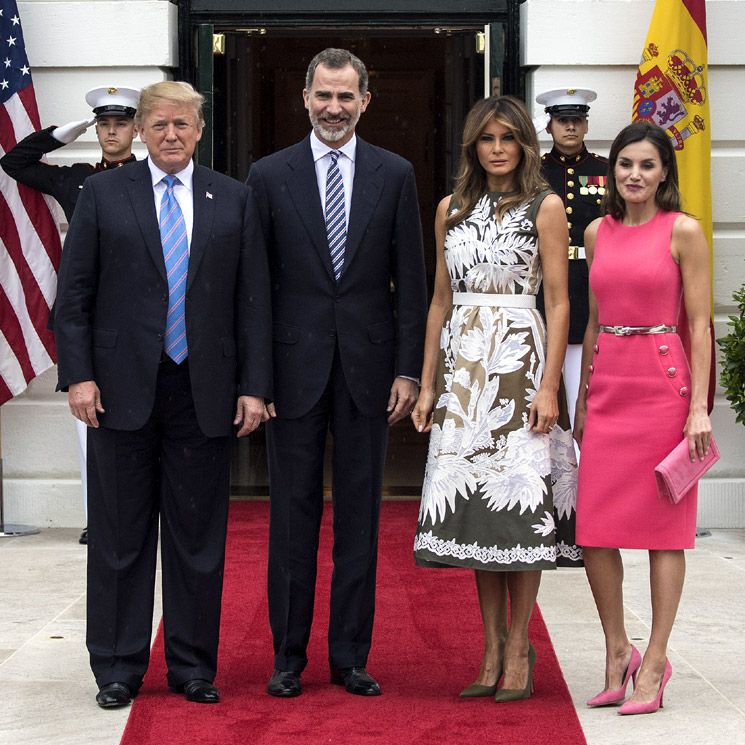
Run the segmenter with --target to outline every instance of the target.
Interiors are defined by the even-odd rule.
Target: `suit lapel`
[[[315,167],[308,137],[294,149],[287,161],[288,171],[286,182],[288,192],[296,208],[302,222],[329,275],[333,280],[334,276],[329,250],[322,205],[319,193]]]
[[[384,186],[384,179],[382,171],[382,163],[369,145],[358,136],[355,160],[355,168],[349,224],[345,249],[344,266],[345,272],[355,255],[379,200]]]
[[[166,271],[155,208],[151,174],[146,159],[127,166],[127,174],[130,179],[128,190],[134,214],[141,231],[146,247],[163,279],[167,283]]]
[[[209,169],[195,165],[192,186],[194,214],[189,260],[187,283],[187,291],[193,281],[207,247],[214,217],[215,199],[209,188],[212,180],[211,173]]]

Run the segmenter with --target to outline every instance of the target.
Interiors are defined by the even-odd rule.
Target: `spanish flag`
[[[705,0],[656,0],[635,83],[632,120],[653,122],[666,130],[676,151],[680,188],[683,199],[683,209],[700,221],[709,246],[710,271],[713,277],[711,186],[711,138],[708,93],[708,68]],[[712,347],[709,386],[709,413],[713,406],[716,378],[713,323],[711,341]],[[678,330],[690,360],[690,340],[683,306]]]
[[[676,150],[681,192],[684,200],[683,209],[700,220],[711,251],[712,243],[711,180],[711,138],[708,93],[708,68],[705,0],[656,0],[654,9],[635,83],[632,120],[651,121],[666,130]]]

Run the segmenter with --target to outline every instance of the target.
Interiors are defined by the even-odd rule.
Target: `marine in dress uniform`
[[[93,117],[69,123],[60,127],[52,126],[29,135],[20,141],[0,159],[0,165],[11,178],[28,187],[53,197],[61,206],[69,224],[84,181],[93,174],[136,161],[130,150],[135,135],[134,120],[140,93],[138,89],[111,86],[92,89],[86,95],[86,101],[93,110]],[[93,165],[86,163],[76,163],[70,166],[51,165],[41,160],[44,156],[72,142],[94,123],[102,154],[101,161]],[[84,506],[87,523],[86,426],[76,419]],[[79,542],[87,544],[87,527],[82,531]],[[53,328],[53,310],[48,327]]]
[[[11,178],[26,186],[51,196],[60,204],[69,224],[84,181],[95,173],[121,166],[137,160],[131,153],[131,145],[134,138],[133,120],[139,97],[139,90],[131,88],[102,87],[93,89],[86,94],[86,102],[92,107],[94,116],[88,119],[69,123],[60,127],[52,126],[29,135],[20,141],[0,159],[0,165]],[[102,147],[102,160],[96,164],[78,163],[68,166],[51,165],[42,161],[43,156],[77,139],[92,123],[96,123],[97,136]],[[126,118],[131,126],[131,130],[122,134],[120,146],[113,146],[118,156],[112,161],[105,156],[112,149],[107,143],[106,128],[101,124],[109,118]]]
[[[535,100],[545,106],[545,112],[550,118],[546,127],[554,142],[551,151],[542,156],[542,172],[551,187],[564,201],[569,231],[569,282],[570,316],[569,343],[564,369],[564,373],[570,416],[573,423],[581,367],[582,344],[589,314],[588,297],[588,271],[584,243],[584,232],[588,224],[600,215],[600,202],[605,190],[607,159],[589,152],[583,143],[588,127],[589,102],[595,100],[597,94],[590,89],[563,88],[543,92]]]

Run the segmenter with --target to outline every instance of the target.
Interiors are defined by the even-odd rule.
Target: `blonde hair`
[[[204,96],[196,91],[189,83],[181,81],[162,81],[143,88],[141,92],[135,119],[135,124],[138,128],[143,126],[145,120],[157,106],[185,106],[193,109],[195,120],[200,128],[204,125],[202,106],[204,102]]]
[[[447,216],[445,225],[448,230],[461,222],[469,215],[488,188],[486,173],[478,160],[476,145],[486,126],[493,120],[508,128],[520,146],[523,153],[515,172],[516,190],[499,201],[496,211],[499,222],[509,209],[523,203],[540,192],[545,183],[540,173],[541,166],[540,150],[534,126],[525,105],[519,100],[511,96],[493,96],[477,102],[468,114],[464,124],[460,163],[453,194],[453,200],[459,206],[455,212]]]

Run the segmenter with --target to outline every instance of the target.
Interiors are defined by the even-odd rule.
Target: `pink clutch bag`
[[[696,459],[693,463],[689,458],[688,441],[687,437],[673,449],[655,468],[655,475],[659,498],[669,498],[671,502],[675,504],[679,503],[702,476],[720,459],[720,454],[717,446],[712,436],[708,453],[703,460]]]

